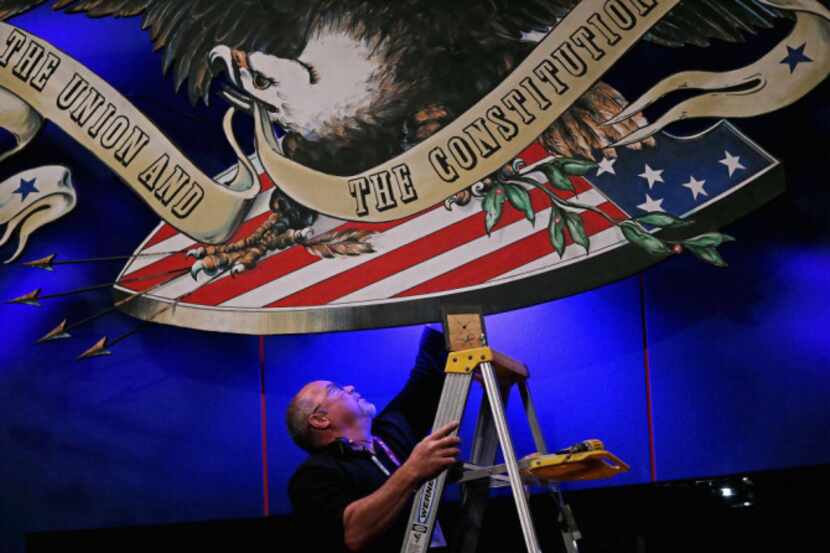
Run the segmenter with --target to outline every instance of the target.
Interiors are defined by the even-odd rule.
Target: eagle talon
[[[193,280],[197,280],[199,272],[204,271],[203,261],[198,261],[192,265],[190,269],[190,274]]]
[[[231,276],[235,276],[247,270],[244,264],[240,263],[237,263],[232,267],[230,272]]]
[[[190,267],[190,274],[193,279],[197,280],[200,273],[204,273],[206,276],[211,277],[215,276],[222,267],[217,265],[215,262],[211,263],[211,258],[207,257],[196,262]]]
[[[189,257],[193,257],[197,259],[202,259],[206,253],[206,249],[203,247],[196,247],[198,248],[193,248],[187,251],[186,256]]]

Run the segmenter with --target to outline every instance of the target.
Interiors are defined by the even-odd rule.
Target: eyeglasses
[[[333,383],[331,383],[326,386],[326,395],[324,399],[319,403],[315,407],[309,415],[313,415],[317,413],[320,409],[325,401],[334,395],[334,394],[341,395],[348,392],[345,389]],[[321,413],[325,414],[326,410]]]

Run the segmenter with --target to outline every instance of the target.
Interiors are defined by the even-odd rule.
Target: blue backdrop
[[[491,344],[530,365],[535,398],[549,443],[557,446],[597,436],[633,467],[630,473],[597,486],[642,483],[650,480],[642,310],[652,375],[656,476],[662,480],[830,462],[830,446],[825,439],[830,422],[830,351],[826,330],[830,325],[830,260],[826,161],[819,150],[830,132],[828,83],[789,109],[736,124],[784,164],[788,177],[788,193],[725,230],[739,239],[722,250],[731,266],[722,271],[682,255],[637,276],[576,297],[487,318]],[[262,515],[266,490],[271,514],[288,512],[285,482],[303,456],[283,431],[283,413],[292,394],[309,379],[325,378],[352,384],[381,406],[401,388],[413,360],[421,327],[412,327],[320,335],[265,337],[262,353],[258,337],[222,335],[151,326],[119,345],[115,355],[78,363],[70,360],[102,335],[114,336],[134,328],[137,322],[117,312],[79,330],[74,340],[37,346],[32,342],[70,313],[89,313],[105,308],[112,299],[103,291],[46,303],[37,311],[21,305],[0,305],[4,339],[0,360],[0,551],[21,551],[24,532]],[[14,22],[79,58],[130,98],[208,173],[218,173],[234,160],[219,130],[222,102],[194,109],[160,72],[160,54],[153,53],[137,19],[99,21],[56,15],[43,8]],[[87,154],[60,131],[49,125],[27,150],[2,165],[2,179],[44,161],[72,166],[80,204],[66,219],[39,232],[25,254],[30,259],[58,252],[65,258],[127,253],[157,224],[152,214],[101,164],[80,163]],[[721,69],[749,60],[782,35],[778,29],[752,45],[726,48],[702,59],[700,49],[631,51],[608,79],[630,97],[678,67]],[[7,299],[43,285],[48,293],[113,280],[119,264],[61,267],[53,276],[13,266],[0,269],[0,288]],[[509,410],[520,454],[531,452],[533,444],[515,396]],[[264,359],[265,417],[261,411],[260,364]],[[463,433],[469,434],[474,419],[468,416]],[[711,121],[672,130],[695,130]]]

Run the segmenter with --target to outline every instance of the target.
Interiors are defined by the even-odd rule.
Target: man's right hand
[[[459,428],[459,422],[455,421],[447,424],[433,432],[418,443],[402,467],[408,470],[419,485],[423,482],[432,479],[456,462],[456,458],[460,453],[459,445],[461,441],[459,437],[451,434]]]

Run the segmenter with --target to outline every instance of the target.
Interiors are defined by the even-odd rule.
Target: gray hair
[[[315,449],[317,445],[312,427],[308,423],[308,419],[315,407],[315,403],[298,393],[290,402],[286,412],[286,422],[289,434],[294,442],[304,450],[309,452]]]

